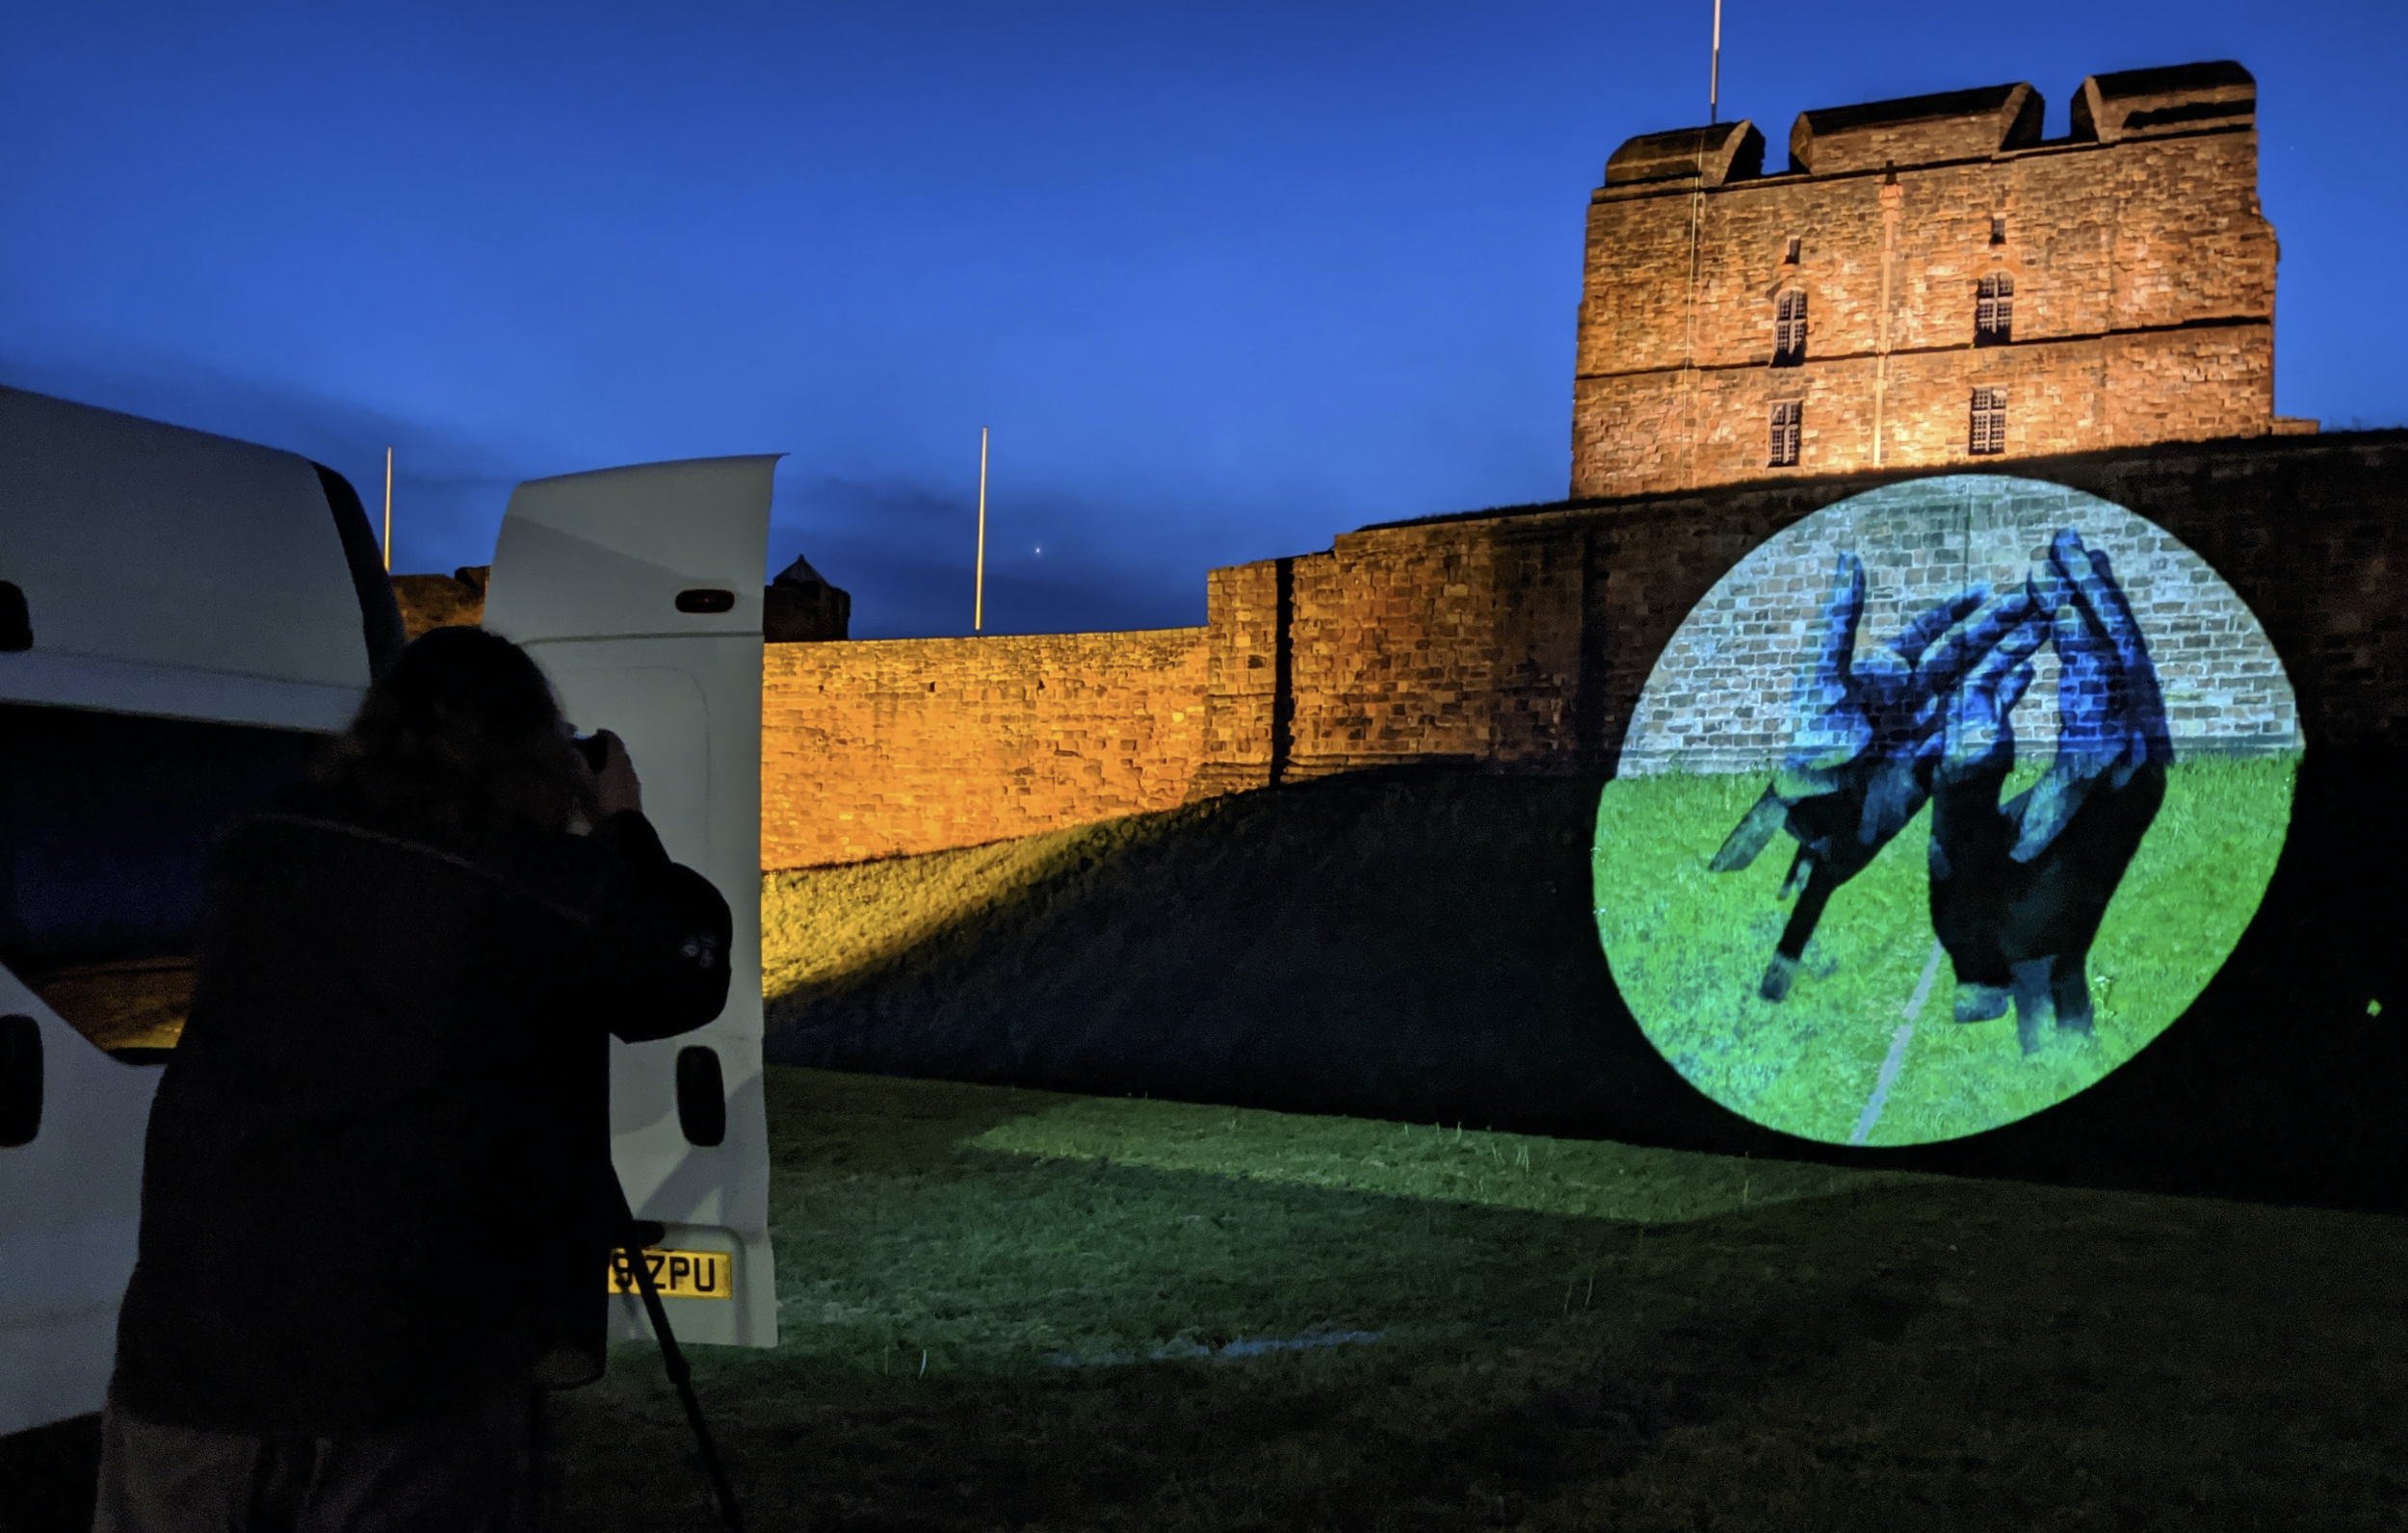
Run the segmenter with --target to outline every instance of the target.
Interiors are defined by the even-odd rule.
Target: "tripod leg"
[[[625,1249],[663,1356],[665,1369],[678,1394],[697,1442],[698,1449],[729,1533],[744,1533],[740,1510],[692,1386],[690,1369],[677,1343],[640,1242],[630,1241]]]

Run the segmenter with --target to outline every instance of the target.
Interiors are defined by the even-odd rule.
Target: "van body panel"
[[[320,729],[341,727],[370,679],[362,597],[318,467],[297,455],[0,386],[0,576],[23,591],[34,641],[31,651],[0,653],[0,698]]]
[[[162,1067],[120,1063],[94,1047],[6,969],[0,967],[0,1014],[30,1015],[40,1028],[44,1107],[39,1130],[30,1142],[0,1151],[0,1436],[102,1408],[114,1361],[118,1308],[135,1260],[144,1127]]]

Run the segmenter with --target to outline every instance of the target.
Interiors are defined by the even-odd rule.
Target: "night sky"
[[[1207,566],[1314,550],[1365,522],[1562,495],[1584,212],[1606,157],[1628,135],[1704,121],[1710,0],[1678,4],[878,4],[834,7],[10,5],[0,27],[0,380],[295,450],[337,467],[376,505],[385,443],[398,447],[396,570],[485,561],[510,486],[524,478],[669,457],[781,451],[771,568],[801,552],[852,595],[856,637],[967,632],[979,427],[994,428],[988,627],[1026,632],[1200,623]],[[2281,238],[2276,409],[2338,426],[2408,424],[2408,309],[2395,268],[2408,244],[2408,191],[2398,170],[2408,6],[2166,0],[1969,6],[1728,0],[1722,116],[1752,117],[1780,153],[1797,110],[2026,78],[2047,97],[2052,137],[2085,73],[2232,56],[2259,77],[2263,202]]]

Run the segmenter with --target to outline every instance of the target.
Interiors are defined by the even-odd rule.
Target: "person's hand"
[[[641,811],[641,784],[622,741],[614,732],[604,729],[595,732],[594,738],[602,742],[605,750],[604,765],[594,775],[596,811],[601,818],[626,811]]]
[[[1963,686],[1950,712],[1934,800],[1929,863],[1931,916],[1935,934],[1951,958],[1958,983],[1954,1011],[1959,1022],[1995,1020],[2013,1004],[2022,1051],[2036,1052],[2052,1021],[2057,1030],[2085,1035],[2093,1029],[2085,961],[2106,908],[2160,804],[2172,751],[2159,690],[2144,641],[2105,554],[2087,551],[2072,530],[2062,530],[2036,563],[2026,588],[2059,658],[2056,756],[2038,785],[2002,805],[1998,798],[2014,762],[2008,714],[2031,680],[2021,638],[2004,645]]]
[[[2143,767],[2169,764],[2173,755],[2161,694],[2140,630],[2104,552],[2088,551],[2071,529],[2058,532],[2033,583],[2055,614],[2052,636],[2059,663],[2056,755],[2044,778],[2025,798],[2013,858],[2026,864],[2042,855],[2074,819],[2087,798],[2102,786],[2120,790]]]
[[[1993,794],[2013,767],[2015,758],[2011,713],[2035,678],[2028,660],[2051,637],[2051,621],[2028,587],[2025,619],[2000,638],[1996,645],[1940,703],[1936,782],[1948,787],[1988,777],[1993,783]]]
[[[1853,653],[1867,590],[1862,561],[1853,554],[1842,554],[1821,614],[1819,640],[1804,665],[1793,707],[1796,732],[1772,781],[1708,865],[1716,872],[1747,868],[1777,830],[1787,829],[1798,847],[1781,894],[1799,896],[1759,988],[1766,1000],[1782,1000],[1825,904],[1838,887],[1863,870],[1924,804],[1939,742],[1944,708],[1962,679],[2034,617],[2028,591],[1986,606],[1988,588],[1976,585],[1938,603],[1909,622],[1887,645],[1859,658]]]

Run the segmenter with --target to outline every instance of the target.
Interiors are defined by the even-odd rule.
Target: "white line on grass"
[[[1914,1031],[1913,1022],[1927,1000],[1934,984],[1944,948],[1936,939],[1919,980],[1900,1014],[1904,1021],[1895,1031],[1874,1088],[1847,1141],[1852,1147],[1865,1144],[1885,1104],[1888,1094],[1902,1066],[1904,1052]]]

